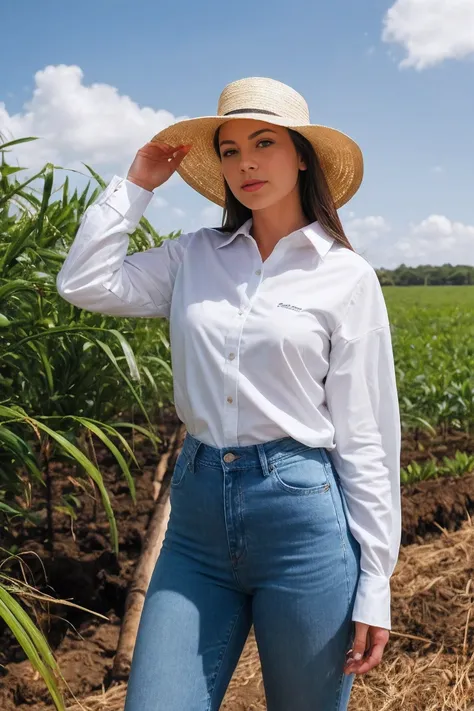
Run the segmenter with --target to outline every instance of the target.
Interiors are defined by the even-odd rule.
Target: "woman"
[[[362,160],[359,146],[337,130],[310,124],[307,102],[292,88],[270,79],[252,77],[229,84],[221,94],[217,116],[186,120],[164,129],[138,152],[125,180],[116,176],[85,216],[56,283],[62,297],[79,307],[112,315],[169,318],[176,409],[188,432],[171,481],[171,513],[165,540],[147,592],[136,643],[125,711],[200,711],[218,709],[253,623],[261,662],[268,711],[343,711],[347,706],[355,674],[364,674],[379,663],[390,631],[390,577],[397,561],[400,539],[400,421],[389,323],[383,295],[374,269],[351,248],[335,210],[352,198],[362,180]],[[223,228],[187,233],[156,248],[126,256],[129,238],[156,189],[177,170],[193,188],[225,208]]]

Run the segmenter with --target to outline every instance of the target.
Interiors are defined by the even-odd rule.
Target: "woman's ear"
[[[307,166],[306,163],[300,155],[299,160],[299,170],[307,170]]]

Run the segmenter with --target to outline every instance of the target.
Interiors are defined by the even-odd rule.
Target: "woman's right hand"
[[[166,143],[153,141],[146,143],[143,147],[139,149],[131,166],[128,172],[127,179],[144,188],[151,191],[160,186],[167,181],[176,170],[183,159],[192,147],[191,145],[181,145],[174,147]]]

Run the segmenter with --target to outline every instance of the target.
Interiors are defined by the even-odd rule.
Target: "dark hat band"
[[[270,111],[260,109],[250,108],[246,108],[242,109],[238,109],[231,111],[228,112],[222,115],[226,116],[234,114],[247,113],[257,113],[269,115],[273,116],[282,117],[278,114]]]

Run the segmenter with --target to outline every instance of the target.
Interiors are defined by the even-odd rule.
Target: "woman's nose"
[[[240,168],[241,172],[245,172],[249,170],[249,169],[254,170],[257,166],[255,160],[254,161],[251,157],[247,157],[243,156],[241,158],[240,164]]]

